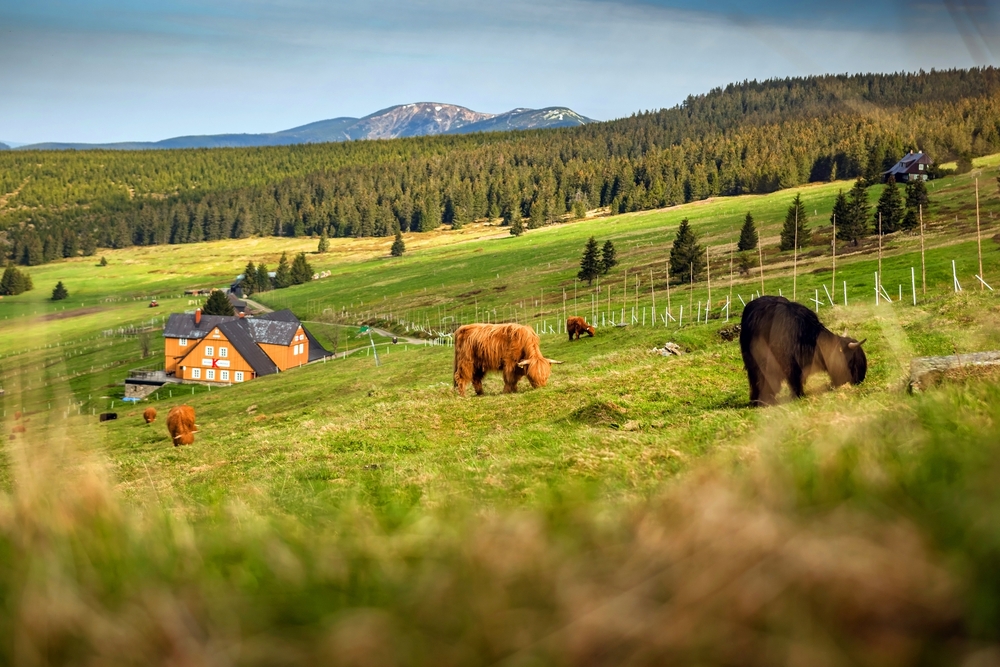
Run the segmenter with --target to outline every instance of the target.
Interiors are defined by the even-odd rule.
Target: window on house
[[[200,379],[201,375],[201,369],[199,368],[192,368],[192,379]]]
[[[219,350],[219,356],[223,358],[227,357],[228,355],[228,348],[226,347],[220,347]]]
[[[220,380],[223,381],[228,382],[230,378],[229,375],[230,375],[229,371],[223,370],[221,371],[220,372]]]
[[[922,171],[924,170],[924,164],[919,164],[918,167],[919,170]]]
[[[206,379],[209,380],[215,380],[215,370],[213,369],[206,369]]]
[[[234,376],[235,382],[243,382],[244,380],[244,373],[240,371],[235,371]]]
[[[179,345],[182,347],[186,347],[188,344],[188,339],[186,338],[180,338],[179,341]]]
[[[214,354],[214,347],[212,346],[206,346],[205,349],[205,355],[210,357],[215,355]]]

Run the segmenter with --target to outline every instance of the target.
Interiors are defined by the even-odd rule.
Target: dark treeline
[[[0,214],[0,226],[8,231],[4,250],[9,258],[28,265],[107,247],[190,242],[261,235],[393,236],[397,231],[421,231],[488,218],[521,221],[529,229],[600,206],[620,213],[655,208],[721,195],[769,192],[807,182],[859,177],[874,181],[908,149],[922,149],[938,161],[1000,152],[1000,70],[989,68],[912,74],[832,76],[738,83],[691,98],[674,108],[571,129],[258,148],[157,151],[0,152],[0,192],[8,196]]]

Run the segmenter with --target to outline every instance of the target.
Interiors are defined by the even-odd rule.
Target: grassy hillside
[[[174,388],[100,426],[87,413],[109,408],[127,368],[159,363],[160,357],[141,358],[138,341],[100,332],[190,307],[183,288],[226,283],[250,258],[274,266],[279,252],[312,249],[316,240],[258,239],[108,252],[109,267],[75,259],[32,269],[36,291],[0,301],[5,455],[0,511],[0,547],[9,566],[0,576],[6,614],[0,614],[0,653],[9,662],[40,656],[51,662],[229,661],[244,664],[491,664],[501,661],[552,664],[734,664],[751,655],[757,664],[947,664],[984,658],[1000,638],[1000,590],[993,572],[1000,549],[993,478],[1000,462],[997,375],[967,370],[922,396],[904,393],[911,357],[1000,348],[1000,306],[994,294],[973,289],[976,260],[973,178],[981,178],[985,278],[1000,284],[999,198],[986,187],[1000,159],[991,157],[976,173],[935,182],[928,220],[928,295],[894,300],[919,260],[919,238],[893,234],[884,245],[883,281],[895,302],[874,305],[872,247],[839,248],[838,282],[847,281],[849,306],[822,304],[819,315],[833,329],[867,339],[870,373],[864,385],[830,391],[815,377],[805,400],[766,410],[750,409],[737,343],[722,340],[720,307],[729,295],[729,245],[748,209],[762,225],[765,292],[792,291],[791,256],[772,248],[793,192],[720,200],[532,231],[519,239],[485,225],[407,237],[407,255],[389,260],[385,240],[333,240],[331,254],[310,259],[332,277],[259,296],[266,304],[345,326],[371,318],[444,330],[479,314],[555,327],[565,308],[590,315],[591,295],[608,298],[619,315],[626,272],[641,277],[637,314],[652,306],[648,273],[653,268],[658,312],[667,304],[663,266],[679,220],[687,216],[712,254],[714,320],[601,327],[596,338],[569,343],[562,334],[543,334],[542,351],[562,361],[545,389],[502,396],[498,377],[488,378],[486,397],[457,398],[451,387],[452,351],[447,346],[380,346],[382,364],[358,354],[228,388]],[[830,281],[827,216],[840,183],[801,188],[817,243],[799,260],[797,288],[801,302]],[[622,262],[601,285],[571,293],[583,243],[592,234],[615,241]],[[201,430],[193,447],[170,448],[164,424],[166,410],[183,400],[196,408]],[[707,300],[707,284],[672,291],[672,314]],[[72,293],[66,309],[44,300],[57,279]],[[669,339],[689,350],[677,359],[649,353]],[[734,279],[733,295],[759,290],[758,276]],[[966,291],[951,294],[952,258]],[[149,404],[161,417],[149,427],[138,416]],[[145,307],[152,294],[164,304],[158,312]]]

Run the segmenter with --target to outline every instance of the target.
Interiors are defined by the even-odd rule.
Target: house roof
[[[163,336],[167,338],[177,338],[198,339],[203,337],[217,326],[235,318],[227,316],[202,315],[200,324],[196,324],[194,313],[172,313],[169,317],[163,331]]]
[[[228,321],[217,326],[243,358],[253,369],[257,376],[269,375],[277,372],[278,368],[262,349],[257,345],[247,329],[240,325],[246,319],[228,318]]]
[[[258,317],[256,318],[243,318],[240,323],[249,333],[253,340],[259,343],[281,345],[285,346],[290,345],[299,326],[298,319],[293,322],[287,321],[275,321]]]
[[[247,302],[236,297],[236,295],[231,292],[227,292],[227,297],[229,301],[236,311],[240,312],[244,312],[246,310]]]
[[[890,169],[884,172],[883,175],[889,175],[913,173],[919,171],[918,164],[931,164],[932,160],[927,155],[922,152],[911,152],[905,156]]]
[[[309,356],[308,360],[310,362],[330,356],[332,353],[325,349],[304,325],[301,325],[309,343]],[[262,315],[255,319],[259,320],[264,319],[301,323],[291,310],[287,309],[283,309]]]

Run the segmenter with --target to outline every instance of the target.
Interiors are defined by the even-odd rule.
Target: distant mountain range
[[[67,143],[41,143],[17,146],[15,150],[106,149],[129,150],[227,147],[247,147],[348,141],[480,132],[493,132],[579,126],[595,122],[565,107],[552,107],[538,110],[520,108],[501,114],[480,113],[457,105],[433,103],[417,103],[390,107],[361,118],[343,117],[320,121],[278,132],[261,134],[232,134],[181,136],[154,142],[126,142],[102,144]],[[0,148],[12,148],[1,143]]]
[[[0,143],[0,150],[6,150],[11,148],[8,144],[1,142]]]

